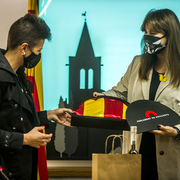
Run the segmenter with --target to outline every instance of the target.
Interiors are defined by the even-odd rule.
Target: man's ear
[[[22,53],[22,55],[26,55],[25,54],[26,49],[27,51],[28,43],[23,43],[22,45],[21,43],[20,49]]]

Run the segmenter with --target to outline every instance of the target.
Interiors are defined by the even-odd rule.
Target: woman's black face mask
[[[166,46],[167,45],[162,45],[161,42],[161,40],[165,35],[163,37],[159,37],[147,35],[144,35],[144,38],[145,48],[149,54],[159,54]]]
[[[32,68],[36,66],[40,60],[41,58],[41,54],[40,52],[37,56],[36,54],[32,52],[29,56],[25,58],[24,56],[24,65],[23,66],[27,68]]]

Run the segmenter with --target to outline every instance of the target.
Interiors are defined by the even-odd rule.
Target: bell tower
[[[75,57],[69,57],[69,64],[66,65],[69,66],[69,107],[73,109],[83,101],[93,97],[92,96],[93,92],[96,91],[101,92],[100,86],[101,82],[100,83],[101,77],[101,57],[95,57],[90,37],[88,30],[86,19],[85,20],[84,25]]]

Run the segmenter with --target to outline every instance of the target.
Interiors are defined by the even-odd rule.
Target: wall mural
[[[52,42],[46,42],[43,48],[42,56],[43,62],[43,84],[44,108],[50,110],[58,107],[68,107],[74,109],[83,101],[92,98],[92,92],[97,91],[101,92],[104,90],[106,91],[116,84],[124,74],[134,56],[141,54],[141,50],[140,45],[143,34],[140,30],[141,24],[148,11],[152,9],[168,8],[172,10],[180,17],[180,0],[171,1],[167,0],[152,1],[132,0],[121,1],[113,0],[75,0],[66,0],[62,1],[56,0],[39,0],[39,14],[47,23],[51,29],[52,33]],[[47,146],[47,153],[48,159],[90,159],[93,152],[97,153],[104,152],[104,146],[106,137],[111,134],[121,134],[122,131],[102,129],[77,127],[71,128],[65,127],[51,123],[50,128],[45,130],[48,133],[53,133],[53,137],[51,141]],[[83,11],[84,23],[80,16]],[[118,141],[116,146],[119,146]]]
[[[86,20],[86,17],[85,20],[84,25],[75,57],[69,56],[69,64],[65,65],[69,67],[69,105],[66,98],[64,101],[60,95],[59,107],[65,107],[75,109],[82,101],[92,98],[93,91],[104,92],[100,87],[101,81],[101,66],[103,66],[101,63],[101,57],[95,57]],[[48,159],[91,159],[92,153],[97,153],[104,152],[105,144],[106,137],[111,134],[119,134],[122,132],[118,130],[112,130],[91,128],[75,127],[71,128],[62,126],[62,125],[51,123],[50,129],[45,131],[54,132],[54,135],[51,141],[47,147],[47,155]],[[115,147],[119,146],[118,142],[116,142]],[[110,149],[112,147],[107,147]]]

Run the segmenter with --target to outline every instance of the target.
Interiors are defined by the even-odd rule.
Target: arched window
[[[85,69],[81,69],[80,72],[80,89],[85,89]]]
[[[88,72],[88,89],[92,89],[93,87],[93,69],[89,69]]]

